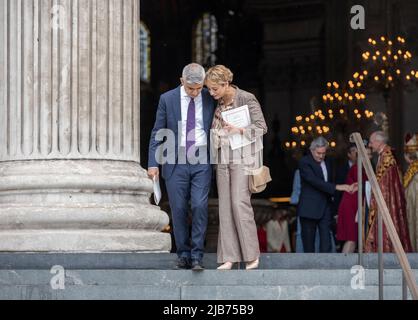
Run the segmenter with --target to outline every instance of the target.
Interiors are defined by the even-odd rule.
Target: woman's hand
[[[239,128],[227,123],[223,128],[229,135],[240,134],[242,135],[244,131],[244,129],[243,128]]]

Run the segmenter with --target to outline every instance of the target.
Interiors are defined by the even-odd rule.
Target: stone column
[[[149,198],[152,191],[152,183],[140,165],[139,58],[139,0],[0,0],[0,251],[74,251],[78,252],[125,251],[168,251],[170,247],[170,235],[160,232],[169,221],[168,216],[157,207],[150,204]]]

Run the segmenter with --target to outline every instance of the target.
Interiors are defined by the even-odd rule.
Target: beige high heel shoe
[[[217,270],[231,270],[234,264],[235,263],[229,262],[225,262],[225,263],[218,267]]]
[[[259,265],[259,258],[257,258],[257,259],[251,262],[247,262],[246,265],[246,270],[257,269]]]

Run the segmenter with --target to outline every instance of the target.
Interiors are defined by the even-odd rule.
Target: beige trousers
[[[257,259],[260,255],[258,238],[253,209],[251,205],[251,193],[248,187],[248,182],[249,176],[245,174],[245,165],[241,164],[218,164],[216,170],[217,184],[219,199],[219,231],[218,238],[217,259],[218,263],[233,262],[239,262],[243,261],[248,262]]]

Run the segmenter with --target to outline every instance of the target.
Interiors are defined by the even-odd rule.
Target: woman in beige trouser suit
[[[212,153],[215,157],[217,162],[216,171],[219,200],[219,227],[217,261],[222,264],[218,269],[226,270],[231,269],[234,263],[246,261],[246,269],[253,269],[258,267],[260,253],[254,214],[251,204],[251,193],[249,189],[249,180],[248,169],[254,169],[262,165],[259,161],[263,147],[262,136],[268,131],[261,108],[259,103],[253,94],[242,90],[232,85],[233,75],[229,68],[219,65],[208,70],[205,83],[214,99],[218,100],[218,104],[213,122],[211,133],[211,139]],[[221,112],[248,105],[251,121],[251,125],[245,128],[237,128],[223,121]],[[232,150],[229,143],[228,135],[240,134],[254,142],[240,149]]]

